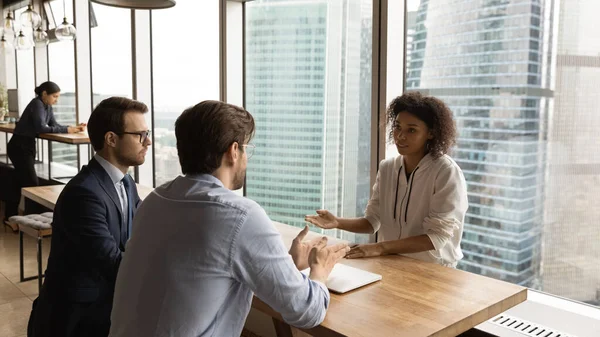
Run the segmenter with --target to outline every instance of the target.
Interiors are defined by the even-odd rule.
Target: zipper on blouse
[[[405,209],[404,218],[404,222],[407,223],[407,216],[410,199],[415,174],[419,167],[418,167],[411,173],[410,177],[409,188],[407,189],[408,191],[408,196],[407,203]]]

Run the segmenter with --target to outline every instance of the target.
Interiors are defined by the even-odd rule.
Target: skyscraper
[[[600,305],[600,246],[598,242],[600,235],[600,208],[597,203],[600,192],[600,155],[598,151],[600,122],[600,97],[597,92],[600,81],[600,39],[594,34],[600,2],[593,0],[570,0],[561,2],[558,31],[555,100],[549,137],[548,173],[544,233],[542,289],[553,294]]]
[[[461,269],[523,285],[537,287],[539,283],[541,234],[543,211],[543,187],[546,157],[545,152],[549,106],[553,95],[550,85],[554,0],[421,0],[413,26],[408,29],[413,31],[407,67],[406,90],[417,90],[443,99],[454,112],[459,132],[458,146],[452,155],[463,171],[468,184],[469,208],[466,218],[462,246],[465,257],[459,265]]]
[[[358,0],[327,0],[313,1],[299,0],[295,1],[257,1],[248,5],[246,24],[246,108],[254,115],[257,125],[256,135],[253,141],[256,146],[255,155],[249,160],[246,187],[247,195],[262,205],[273,220],[299,226],[304,226],[304,215],[313,214],[316,209],[326,208],[336,215],[355,216],[363,212],[369,197],[370,73],[371,7]]]

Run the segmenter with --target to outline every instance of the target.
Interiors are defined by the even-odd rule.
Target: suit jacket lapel
[[[110,178],[108,174],[100,164],[96,160],[92,158],[88,165],[91,172],[96,176],[100,183],[100,185],[105,192],[110,198],[113,202],[119,211],[120,215],[119,220],[120,232],[123,233],[123,212],[120,200],[115,189],[114,184]]]

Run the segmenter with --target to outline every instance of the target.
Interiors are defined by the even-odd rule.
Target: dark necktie
[[[127,211],[127,239],[131,238],[132,222],[133,213],[132,211],[133,207],[133,203],[131,195],[132,194],[130,190],[131,186],[130,180],[128,179],[128,175],[126,175],[122,180],[124,188],[125,188],[127,199],[128,208]]]

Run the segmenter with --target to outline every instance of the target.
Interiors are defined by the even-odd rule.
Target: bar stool
[[[20,281],[23,282],[37,278],[39,291],[41,291],[43,274],[42,271],[42,239],[51,235],[52,233],[52,229],[51,225],[54,213],[50,212],[39,214],[33,214],[22,216],[13,216],[9,218],[10,222],[17,225],[19,230],[20,248]],[[23,235],[24,233],[32,237],[37,238],[37,253],[38,275],[36,276],[24,277]]]

